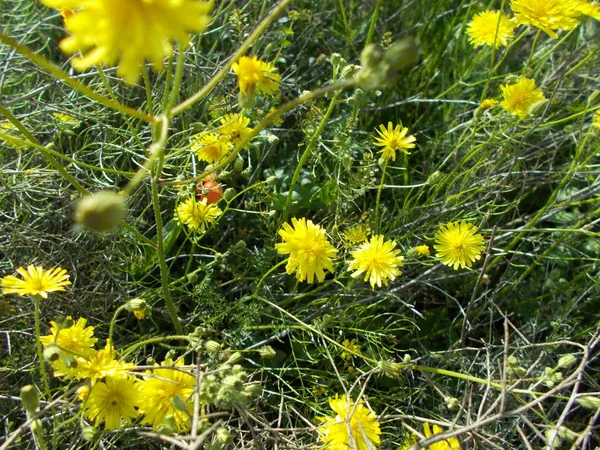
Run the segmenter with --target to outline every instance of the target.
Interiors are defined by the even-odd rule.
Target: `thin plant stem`
[[[114,329],[118,315],[125,309],[128,307],[126,305],[122,305],[114,312],[110,325],[108,339],[112,346],[113,344],[113,337]]]
[[[375,223],[379,230],[381,227],[379,221],[379,212],[381,192],[382,192],[384,185],[385,178],[387,170],[388,162],[389,160],[386,158],[383,166],[381,180],[378,188],[376,197],[375,214]]]
[[[367,38],[365,42],[365,46],[369,45],[371,43],[374,32],[375,25],[376,25],[379,13],[380,8],[383,2],[383,0],[378,0],[373,11],[369,28]]]
[[[48,377],[45,366],[45,361],[43,355],[43,351],[41,342],[40,337],[41,337],[40,318],[40,303],[41,297],[36,295],[35,294],[32,298],[34,302],[34,312],[35,332],[36,346],[41,374],[47,399],[50,401],[52,400],[52,396],[49,383]]]

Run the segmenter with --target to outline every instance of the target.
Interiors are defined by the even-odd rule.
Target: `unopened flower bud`
[[[31,422],[30,427],[31,431],[35,434],[39,434],[38,435],[43,432],[43,427],[42,423],[40,419],[36,419]]]
[[[259,353],[262,359],[269,359],[275,357],[276,353],[274,349],[270,346],[264,346],[259,349]]]
[[[239,352],[235,352],[231,354],[226,363],[229,364],[235,364],[244,360],[244,356]]]
[[[255,103],[255,98],[256,98],[254,89],[250,89],[248,92],[244,93],[240,91],[238,97],[240,105],[243,109],[252,109]]]
[[[390,361],[379,361],[378,364],[379,368],[381,369],[383,373],[389,377],[396,377],[399,375],[401,368],[400,364]]]
[[[229,201],[233,199],[237,193],[235,189],[233,188],[228,188],[224,191],[223,195],[223,199],[224,199],[227,201]]]
[[[83,227],[98,232],[103,232],[110,231],[117,227],[118,225],[125,216],[126,211],[125,196],[116,193],[112,191],[104,190],[85,196],[78,202],[75,213],[75,223]]]
[[[371,43],[365,47],[362,51],[360,56],[361,66],[372,69],[376,69],[384,58],[384,50],[380,45]]]
[[[577,360],[575,356],[571,354],[570,354],[562,356],[559,360],[557,367],[560,368],[568,368],[572,366],[576,363]]]
[[[587,102],[588,106],[594,106],[599,100],[600,102],[600,90],[596,90],[592,92],[592,93],[589,97]]]
[[[130,300],[125,304],[126,308],[129,312],[142,311],[146,309],[147,305],[146,301],[144,299],[140,298],[135,298]]]
[[[20,391],[20,395],[21,401],[25,409],[29,415],[34,415],[39,405],[39,397],[38,392],[36,387],[32,385],[27,385],[22,387]]]
[[[583,407],[592,410],[596,410],[600,408],[600,397],[588,396],[577,397],[576,402],[579,404]]]
[[[215,433],[216,442],[223,446],[230,444],[232,441],[232,437],[230,431],[225,428],[218,428]]]
[[[251,385],[247,385],[244,389],[244,393],[247,397],[251,398],[255,398],[259,396],[262,392],[262,386],[259,384],[249,384]]]
[[[83,428],[82,433],[83,439],[88,442],[93,442],[97,441],[100,436],[100,430],[92,426],[87,426]]]
[[[407,353],[403,357],[403,363],[406,364],[410,364],[411,360],[411,355]]]
[[[64,364],[67,368],[76,368],[78,364],[77,360],[74,358],[70,356],[61,356]]]
[[[240,156],[238,155],[235,160],[233,166],[233,168],[234,172],[238,173],[242,171],[244,167],[244,159]]]
[[[417,63],[419,55],[419,49],[413,39],[409,38],[405,38],[396,42],[386,50],[383,60],[397,71],[413,66]]]
[[[206,350],[211,353],[215,353],[220,351],[222,346],[221,345],[221,344],[217,342],[212,340],[207,340],[204,345]]]
[[[53,362],[59,359],[61,355],[60,350],[56,345],[51,344],[46,347],[43,352],[43,357],[45,361],[49,362]]]
[[[459,401],[457,398],[453,397],[447,397],[444,399],[447,407],[450,411],[453,411],[457,409],[459,405]]]

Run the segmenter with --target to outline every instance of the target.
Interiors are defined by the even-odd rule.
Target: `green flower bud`
[[[221,345],[221,344],[215,341],[211,340],[205,342],[204,346],[207,351],[211,353],[216,353],[220,351],[222,346]]]
[[[170,436],[175,434],[177,430],[172,415],[168,415],[163,423],[159,424],[156,428],[156,432],[163,435]]]
[[[218,428],[215,433],[216,442],[224,446],[230,444],[232,441],[232,437],[230,431],[225,428]]]
[[[239,352],[233,352],[229,357],[226,363],[229,364],[235,364],[244,360],[245,359],[243,355]]]
[[[92,426],[87,426],[83,428],[82,433],[83,439],[88,442],[94,442],[98,440],[100,436],[101,432],[96,428]]]
[[[224,387],[230,388],[235,390],[238,391],[243,390],[244,386],[243,382],[239,376],[235,375],[227,375],[222,381]]]
[[[76,368],[78,364],[77,360],[74,358],[70,356],[66,355],[61,355],[63,363],[64,363],[66,367],[71,368]]]
[[[276,356],[276,351],[270,346],[264,346],[259,349],[259,353],[262,359],[270,359]]]
[[[240,156],[238,155],[235,160],[234,163],[233,168],[234,172],[238,173],[242,171],[244,167],[244,159]]]
[[[147,305],[146,301],[144,299],[140,298],[135,298],[128,301],[127,301],[126,305],[126,309],[130,312],[140,311],[144,311],[146,309]]]
[[[43,357],[45,361],[49,362],[53,362],[59,359],[61,355],[60,349],[55,345],[51,344],[46,347],[43,352]]]
[[[186,413],[188,415],[190,415],[187,404],[185,402],[180,396],[176,395],[175,396],[171,398],[171,403],[176,410]]]
[[[362,68],[377,69],[380,64],[384,58],[384,50],[380,45],[371,43],[362,50],[360,58]]]
[[[40,419],[36,419],[31,422],[30,427],[31,431],[36,434],[41,434],[43,430],[43,426],[41,421]]]
[[[576,402],[579,404],[583,407],[587,409],[594,410],[596,410],[600,408],[600,397],[588,396],[577,397]]]
[[[25,409],[29,415],[34,415],[36,411],[39,406],[39,397],[38,392],[36,387],[32,385],[27,385],[22,387],[20,391],[20,395],[21,401]]]
[[[224,200],[229,201],[233,199],[237,193],[235,189],[233,188],[226,188],[223,194],[223,199],[226,199]]]
[[[259,384],[249,384],[251,385],[247,385],[244,389],[244,394],[249,398],[255,398],[259,396],[262,392],[262,386]]]
[[[419,55],[419,49],[413,39],[409,38],[406,38],[396,42],[386,50],[383,58],[391,67],[397,71],[413,66],[417,63]]]
[[[397,377],[399,374],[401,369],[401,365],[397,363],[390,361],[379,361],[378,364],[379,368],[381,369],[384,374],[391,378]]]
[[[459,405],[459,401],[457,398],[453,397],[447,397],[444,399],[447,407],[450,411],[454,411],[454,410],[458,409]]]
[[[577,360],[575,356],[571,354],[570,354],[562,356],[559,360],[557,367],[560,368],[568,368],[572,366],[576,363]]]
[[[588,106],[594,106],[599,100],[600,102],[600,90],[596,90],[592,92],[592,93],[589,97],[587,102]]]
[[[120,195],[112,191],[104,190],[89,195],[84,197],[78,202],[75,213],[75,222],[80,226],[98,232],[106,232],[115,229],[125,216],[126,212],[126,199],[124,195]]]

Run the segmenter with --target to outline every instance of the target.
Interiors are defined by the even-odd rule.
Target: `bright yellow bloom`
[[[196,154],[200,160],[204,161],[210,164],[221,160],[228,150],[230,143],[226,138],[215,133],[209,133],[204,135],[195,135],[191,137],[192,143],[191,149],[196,152]]]
[[[415,253],[420,256],[429,256],[430,254],[430,249],[428,245],[422,245],[414,247],[414,249]]]
[[[497,48],[501,46],[506,46],[509,40],[513,38],[514,34],[513,30],[515,26],[509,16],[499,11],[488,10],[480,13],[475,16],[470,23],[467,29],[467,33],[469,36],[469,42],[476,47],[484,45],[488,45]]]
[[[178,431],[183,432],[190,429],[190,418],[193,414],[193,403],[191,399],[196,382],[195,376],[182,370],[161,368],[146,372],[146,380],[140,383],[140,411],[145,413],[143,423],[151,424],[155,430],[159,425],[164,424],[167,417],[171,416]],[[174,363],[171,359],[164,361],[161,366],[170,366],[179,367],[183,366],[183,358]],[[186,405],[188,414],[175,407],[173,401],[174,397],[179,397],[180,403]]]
[[[353,358],[355,353],[361,354],[360,347],[362,346],[355,344],[355,340],[350,341],[347,339],[343,341],[342,346],[349,350],[350,352],[343,351],[340,356],[343,360],[351,361]],[[352,352],[354,353],[349,353]]]
[[[495,99],[484,99],[481,103],[479,107],[480,112],[481,111],[486,110],[494,107],[498,105],[499,101]]]
[[[600,128],[600,110],[597,110],[593,117],[592,126],[593,127],[595,127]]]
[[[114,430],[120,428],[121,424],[121,419],[130,425],[132,418],[137,417],[138,413],[135,408],[139,400],[139,391],[138,384],[134,378],[124,378],[118,379],[108,378],[103,382],[96,383],[92,388],[86,403],[85,408],[88,418],[94,422],[94,426],[98,427],[104,419],[106,430]]]
[[[251,58],[243,55],[238,61],[232,65],[233,71],[237,74],[239,87],[243,94],[252,95],[255,91],[266,94],[271,95],[275,94],[279,88],[279,83],[281,79],[273,64],[261,61],[255,56]]]
[[[387,130],[384,125],[380,125],[380,128],[375,130],[380,136],[373,135],[375,140],[374,145],[383,147],[380,151],[384,159],[395,161],[396,157],[396,152],[399,150],[406,154],[410,154],[409,149],[415,148],[415,144],[416,138],[412,135],[406,136],[409,129],[400,125],[393,126],[392,122],[388,122]]]
[[[93,347],[96,343],[98,339],[94,337],[94,333],[95,327],[91,326],[86,327],[87,319],[83,318],[79,318],[73,325],[67,328],[61,328],[57,322],[51,320],[51,335],[40,336],[40,342],[46,347],[50,345],[55,345],[68,356],[73,357],[79,356],[86,357],[93,353]],[[66,320],[73,320],[70,316]]]
[[[344,395],[340,398],[337,397],[329,399],[329,404],[332,409],[336,413],[336,417],[327,417],[321,418],[322,423],[319,427],[320,438],[326,445],[325,449],[332,450],[347,450],[351,449],[362,450],[369,450],[376,447],[381,442],[380,437],[381,433],[380,426],[374,413],[361,403],[356,404]]]
[[[218,131],[229,140],[234,146],[238,147],[244,141],[251,131],[252,130],[248,126],[250,119],[241,114],[227,114],[220,120],[221,126]],[[246,143],[242,148],[246,147]]]
[[[451,222],[442,227],[436,232],[435,239],[437,245],[433,245],[437,252],[436,255],[443,264],[451,267],[455,270],[462,268],[471,267],[473,262],[481,258],[481,254],[484,250],[483,235],[477,234],[478,228],[474,225],[464,222]]]
[[[173,53],[172,41],[176,39],[181,46],[185,46],[189,41],[189,33],[202,32],[210,21],[209,13],[211,8],[211,2],[189,0],[41,0],[45,5],[57,9],[71,9],[75,12],[65,20],[65,28],[71,34],[60,43],[61,50],[68,54],[81,52],[81,56],[72,58],[71,63],[75,69],[82,71],[96,64],[113,65],[119,61],[118,74],[131,84],[139,79],[141,65],[147,60],[154,64],[156,70],[162,69],[164,59]]]
[[[175,213],[177,219],[181,224],[185,224],[192,230],[204,233],[207,227],[215,222],[217,218],[222,214],[222,210],[215,204],[208,204],[208,199],[206,198],[198,202],[193,195],[189,199],[178,204]]]
[[[596,1],[591,2],[587,0],[576,0],[576,10],[578,14],[587,16],[592,17],[597,20],[600,20],[600,4]]]
[[[80,379],[90,379],[92,384],[101,379],[108,377],[115,379],[127,377],[130,370],[134,369],[136,365],[122,361],[115,360],[116,353],[109,340],[107,342],[105,348],[99,351],[95,352],[87,358],[77,358],[77,371],[75,376]]]
[[[449,439],[437,442],[428,446],[427,449],[430,450],[460,450],[460,443],[456,437],[451,437]],[[433,424],[433,434],[431,431],[429,423],[424,423],[424,432],[426,439],[434,435],[442,433],[444,430],[437,425]]]
[[[515,15],[515,19],[518,24],[529,25],[540,29],[549,35],[552,39],[557,39],[558,36],[555,30],[573,30],[579,23],[576,17],[578,14],[577,8],[578,0],[511,0],[511,7]]]
[[[512,85],[502,85],[500,86],[504,96],[501,106],[507,111],[518,116],[521,120],[525,119],[530,112],[533,105],[541,101],[545,100],[545,96],[540,88],[536,88],[535,80],[524,77],[521,77],[517,83]]]
[[[350,252],[354,259],[350,264],[348,271],[356,270],[350,275],[355,278],[365,273],[364,281],[368,280],[373,288],[382,286],[382,283],[388,286],[388,279],[393,280],[403,273],[397,268],[403,266],[403,256],[398,256],[399,250],[395,250],[396,242],[389,240],[384,242],[384,235],[377,235],[370,238],[370,241],[364,242],[356,251]]]
[[[12,275],[7,275],[1,280],[0,285],[3,289],[3,294],[9,294],[14,293],[23,296],[27,295],[40,296],[46,299],[49,292],[60,291],[65,291],[64,286],[72,284],[68,280],[69,276],[65,270],[59,267],[49,270],[45,270],[39,266],[28,265],[27,270],[21,267],[16,270],[23,278],[22,280]]]
[[[323,282],[325,277],[324,268],[333,274],[334,270],[332,260],[337,254],[337,250],[329,243],[324,229],[309,220],[292,218],[292,226],[285,222],[278,232],[285,242],[274,244],[279,254],[290,254],[286,268],[286,272],[291,275],[295,270],[297,279],[301,282],[305,280],[309,283],[313,283],[315,274],[319,283]]]

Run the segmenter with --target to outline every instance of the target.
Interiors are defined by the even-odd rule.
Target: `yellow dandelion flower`
[[[403,273],[397,268],[403,266],[403,256],[398,256],[399,250],[395,250],[396,242],[389,240],[384,242],[384,235],[378,235],[371,237],[370,241],[364,242],[356,251],[350,252],[354,259],[350,264],[348,271],[356,270],[350,275],[355,278],[365,273],[364,281],[368,280],[373,288],[382,286],[382,283],[388,286],[388,279],[393,280]]]
[[[504,96],[501,106],[507,111],[518,116],[521,120],[525,119],[530,112],[533,105],[546,99],[541,89],[536,87],[535,80],[524,77],[521,77],[517,83],[512,85],[502,85],[500,86]]]
[[[118,379],[108,378],[103,382],[98,382],[92,388],[84,408],[89,419],[94,422],[94,426],[98,427],[104,420],[106,430],[114,430],[121,427],[121,420],[129,424],[137,417],[138,413],[135,408],[137,405],[139,397],[139,391],[138,384],[134,378],[122,378]]]
[[[337,254],[337,250],[329,243],[324,229],[305,218],[297,219],[292,217],[292,226],[285,222],[278,233],[285,242],[274,244],[279,254],[290,254],[286,267],[286,271],[289,275],[296,271],[296,278],[301,282],[305,280],[309,283],[313,283],[315,274],[318,282],[323,282],[325,277],[324,269],[332,273],[334,270],[332,260]]]
[[[593,127],[595,127],[600,128],[600,110],[597,110],[593,117],[592,126]]]
[[[428,446],[427,449],[430,450],[460,450],[460,443],[456,437],[451,437],[449,439],[437,442]],[[437,425],[433,424],[433,434],[432,432],[429,423],[424,423],[424,432],[426,439],[434,435],[442,433],[444,430]]]
[[[478,227],[464,222],[451,222],[442,227],[436,232],[435,239],[436,245],[433,247],[438,251],[436,255],[444,265],[451,267],[455,270],[462,268],[471,267],[473,262],[481,258],[481,254],[484,250],[484,240],[482,234],[477,234]]]
[[[481,103],[478,110],[483,111],[492,108],[498,105],[499,101],[495,99],[484,99]]]
[[[77,395],[77,399],[83,402],[84,401],[88,398],[90,392],[90,388],[88,385],[84,385],[77,389],[76,393]]]
[[[188,226],[191,230],[204,233],[207,227],[215,222],[217,218],[222,214],[222,210],[215,204],[208,204],[208,199],[205,198],[198,202],[193,195],[187,200],[178,204],[175,213],[177,219],[180,223]]]
[[[320,440],[325,443],[328,450],[346,450],[350,449],[363,450],[371,450],[381,443],[380,437],[381,433],[380,426],[374,413],[361,403],[355,403],[344,395],[340,398],[337,397],[329,399],[329,405],[336,414],[336,416],[325,417],[320,419],[322,423],[319,426]]]
[[[255,91],[266,94],[271,95],[275,94],[279,88],[279,83],[281,79],[273,64],[261,61],[255,56],[251,58],[243,55],[237,62],[232,65],[233,71],[237,74],[239,87],[242,93],[248,95],[252,95]]]
[[[227,114],[220,120],[221,126],[218,131],[224,136],[237,148],[247,137],[251,131],[251,127],[248,127],[250,119],[241,114]]]
[[[79,318],[73,325],[67,328],[61,328],[57,322],[51,320],[51,334],[46,336],[41,336],[40,341],[46,347],[51,345],[55,345],[68,356],[74,357],[78,356],[83,357],[87,357],[93,353],[93,347],[96,343],[98,339],[94,337],[95,326],[87,326],[87,319],[83,318]],[[73,320],[70,316],[66,320]]]
[[[146,315],[149,309],[147,306],[142,309],[133,311],[134,316],[139,320],[143,320]]]
[[[195,376],[180,369],[158,368],[152,371],[147,371],[146,379],[140,383],[140,411],[144,413],[143,423],[151,424],[155,430],[159,425],[164,424],[167,417],[172,417],[178,431],[183,432],[190,429],[190,419],[193,409],[193,403],[191,398],[196,382]],[[177,396],[186,406],[189,414],[175,407],[173,400]],[[168,366],[179,367],[183,366],[183,360],[181,359],[174,363],[171,359],[164,361],[161,366]]]
[[[343,234],[343,239],[352,244],[356,244],[365,241],[368,237],[366,228],[362,225],[355,225],[345,230]]]
[[[555,30],[571,30],[577,27],[579,23],[576,17],[578,15],[577,8],[578,0],[511,0],[511,7],[515,15],[515,19],[518,24],[529,25],[540,29],[549,35],[552,39],[557,39],[558,36]]]
[[[61,50],[67,54],[82,52],[80,56],[72,58],[71,63],[76,70],[82,71],[97,64],[112,65],[119,61],[117,75],[134,84],[139,78],[141,66],[148,59],[158,71],[162,69],[164,59],[173,53],[172,41],[177,40],[180,45],[185,46],[189,40],[189,33],[202,32],[210,21],[211,2],[191,0],[104,0],[100,1],[82,0],[41,0],[45,5],[57,9],[72,9],[74,13],[65,20],[65,29],[71,34],[60,43]]]
[[[3,294],[9,294],[14,293],[22,296],[29,295],[47,298],[49,292],[64,291],[64,286],[72,284],[68,280],[69,276],[66,270],[59,267],[49,270],[45,270],[39,266],[28,265],[27,270],[21,267],[16,270],[24,279],[20,279],[12,275],[8,275],[2,278],[0,285],[3,289]]]
[[[406,136],[409,129],[400,125],[393,126],[392,122],[388,122],[387,130],[383,123],[379,129],[374,130],[379,134],[379,136],[373,135],[375,140],[373,145],[384,147],[378,152],[381,152],[384,159],[395,161],[396,157],[396,152],[399,150],[406,154],[410,154],[409,149],[415,148],[415,143],[416,139],[413,135]]]
[[[202,135],[195,135],[191,137],[192,144],[191,149],[196,152],[196,154],[200,160],[204,161],[210,164],[218,161],[222,159],[229,149],[229,141],[225,138],[215,133],[210,133]]]
[[[466,32],[469,36],[469,41],[473,46],[478,47],[484,45],[488,45],[497,48],[507,45],[509,40],[513,38],[514,34],[514,25],[509,16],[499,11],[488,10],[480,13],[475,16],[469,24]]]
[[[116,353],[110,342],[111,341],[107,341],[105,348],[99,351],[95,352],[87,358],[77,358],[77,371],[75,376],[80,379],[90,379],[92,384],[101,379],[108,377],[115,379],[127,377],[130,370],[134,369],[136,365],[122,361],[115,360]]]
[[[587,16],[592,17],[597,20],[600,20],[600,3],[596,1],[591,2],[587,0],[577,0],[575,8],[578,14]]]
[[[350,341],[347,339],[343,341],[342,346],[346,348],[350,352],[343,351],[340,356],[343,360],[351,361],[356,353],[361,354],[360,350],[361,346],[356,344],[355,345],[355,340]]]
[[[417,255],[422,256],[430,256],[430,249],[428,245],[421,245],[413,248],[413,249]]]

